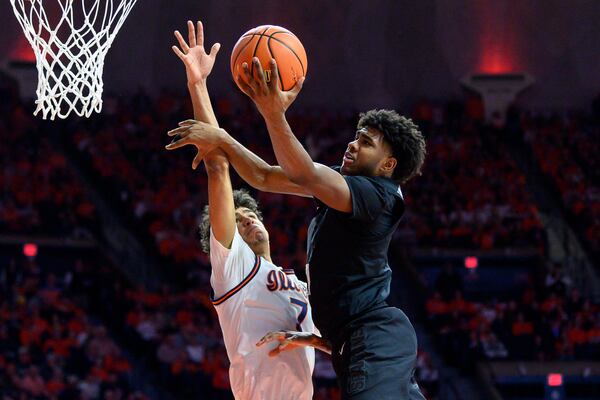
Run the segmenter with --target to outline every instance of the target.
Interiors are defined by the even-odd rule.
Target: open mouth
[[[344,163],[351,163],[355,160],[349,152],[345,152],[343,158]]]

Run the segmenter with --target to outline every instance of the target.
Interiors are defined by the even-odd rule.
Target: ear
[[[392,175],[394,170],[397,165],[397,159],[394,157],[390,156],[385,159],[385,160],[380,168],[383,173],[390,176]]]

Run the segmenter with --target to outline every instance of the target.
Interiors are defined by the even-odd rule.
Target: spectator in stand
[[[59,398],[63,399],[88,398],[97,398],[115,390],[120,391],[124,398],[130,394],[130,377],[131,365],[122,355],[115,343],[109,338],[104,327],[91,324],[85,315],[84,311],[66,297],[67,292],[59,283],[61,279],[55,272],[39,268],[33,258],[22,262],[20,268],[22,279],[12,281],[14,285],[7,290],[8,295],[0,298],[0,382],[3,393],[30,398]]]

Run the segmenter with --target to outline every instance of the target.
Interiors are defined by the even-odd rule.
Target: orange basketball
[[[282,27],[271,25],[263,25],[250,30],[242,35],[235,45],[231,55],[231,71],[235,82],[238,74],[243,76],[242,65],[245,61],[256,78],[252,61],[252,57],[258,57],[268,82],[272,78],[271,73],[270,60],[274,58],[277,63],[279,76],[274,78],[279,81],[279,86],[284,92],[292,89],[299,78],[305,76],[307,71],[307,59],[305,50],[299,39],[290,31]]]

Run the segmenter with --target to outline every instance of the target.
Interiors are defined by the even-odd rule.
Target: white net
[[[44,119],[66,118],[72,111],[79,116],[89,117],[93,111],[101,112],[103,84],[102,75],[105,56],[119,30],[137,0],[10,0],[15,14],[25,34],[35,53],[38,78],[36,107],[34,116],[41,111]]]

